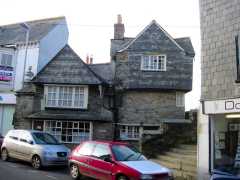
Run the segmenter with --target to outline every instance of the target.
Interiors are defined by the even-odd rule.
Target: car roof
[[[37,130],[33,130],[19,129],[12,129],[14,130],[9,130],[9,132],[28,132],[33,133],[34,132],[45,133],[45,132]]]
[[[97,143],[102,144],[117,145],[128,145],[130,144],[126,142],[116,141],[111,141],[103,140],[105,141],[101,140],[102,141],[98,140],[92,140],[88,141],[83,141],[86,142]]]

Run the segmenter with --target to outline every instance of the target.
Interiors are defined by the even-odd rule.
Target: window
[[[179,107],[184,107],[185,105],[185,94],[181,92],[176,92],[176,106]]]
[[[56,86],[48,85],[45,87],[46,105],[47,107],[51,107],[70,108],[79,108],[86,109],[87,107],[88,90],[87,86]]]
[[[48,121],[44,121],[44,131],[49,133],[53,135],[59,142],[66,143],[79,143],[83,141],[91,139],[90,138],[90,122],[69,121],[52,121],[46,120]]]
[[[11,54],[1,53],[0,54],[0,65],[5,66],[13,67],[12,66],[12,62],[13,56]]]
[[[166,55],[147,55],[149,56],[144,56],[142,57],[141,68],[142,70],[157,71],[166,71]]]
[[[102,144],[97,144],[92,154],[94,157],[98,158],[103,160],[108,157],[111,157],[110,149],[109,149],[108,145]]]
[[[133,139],[131,140],[135,140],[139,139],[139,126],[129,126],[124,125],[120,126],[120,138],[124,140],[126,139],[130,140]]]
[[[95,144],[86,142],[87,143],[82,144],[81,148],[79,149],[77,153],[81,155],[90,156],[92,153],[93,149],[95,146]]]

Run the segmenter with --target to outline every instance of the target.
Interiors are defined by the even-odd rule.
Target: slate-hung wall
[[[119,123],[124,125],[139,125],[142,121],[145,126],[152,125],[158,125],[165,122],[169,123],[184,122],[185,118],[184,117],[185,109],[184,105],[180,107],[176,106],[176,93],[179,92],[186,93],[192,89],[192,71],[194,52],[191,46],[187,51],[186,48],[191,43],[189,38],[172,39],[154,20],[147,28],[134,39],[122,40],[112,40],[112,60],[115,64],[116,75],[115,77],[117,89],[122,91],[122,103],[119,109]],[[142,70],[142,58],[149,55],[166,55],[166,69],[162,71],[146,70]]]

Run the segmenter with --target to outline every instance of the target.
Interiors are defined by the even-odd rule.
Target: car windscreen
[[[58,145],[59,143],[53,136],[47,133],[35,132],[33,133],[32,134],[32,135],[37,145],[38,144],[53,145]]]
[[[126,145],[112,145],[112,151],[114,155],[116,160],[119,161],[137,161],[146,160],[145,156],[142,155],[134,146]]]

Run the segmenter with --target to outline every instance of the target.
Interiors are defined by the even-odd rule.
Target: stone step
[[[167,168],[179,171],[183,171],[183,172],[192,174],[196,174],[197,170],[197,166],[187,165],[189,164],[184,164],[177,162],[173,163],[168,161],[164,161],[156,159],[152,160],[157,163],[162,165],[163,166],[167,167]]]
[[[178,158],[185,158],[191,160],[195,160],[197,156],[197,154],[182,154],[174,152],[170,151],[172,152],[166,152],[162,155]]]
[[[186,150],[187,149],[173,148],[169,151],[176,153],[186,155],[197,155],[197,151],[188,149]]]
[[[184,144],[177,146],[182,149],[190,150],[194,150],[197,151],[197,145],[189,145]]]
[[[175,157],[164,155],[160,155],[162,156],[158,156],[157,159],[161,161],[166,161],[174,163],[177,162],[181,163],[180,162],[184,164],[195,166],[197,165],[197,161],[196,157]]]
[[[163,161],[153,160],[154,162],[159,163],[159,164],[168,168],[171,169],[175,178],[173,179],[175,180],[179,179],[184,180],[195,180],[197,175],[196,170],[195,168],[194,171],[189,171],[189,169],[187,170],[181,169],[183,170],[176,169],[180,167],[175,166],[177,165],[174,166],[173,164],[169,164],[169,163]]]

